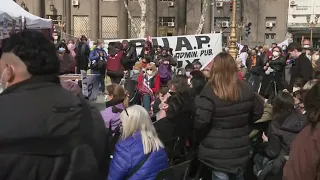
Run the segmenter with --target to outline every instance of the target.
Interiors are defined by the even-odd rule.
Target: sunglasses
[[[152,71],[152,69],[146,69],[147,71],[150,70]]]

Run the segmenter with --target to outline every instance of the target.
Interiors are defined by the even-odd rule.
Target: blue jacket
[[[105,50],[104,49],[96,48],[94,49],[90,52],[89,58],[90,60],[90,66],[92,69],[92,65],[96,62],[100,60],[100,53],[103,53],[106,61],[107,57],[107,54]]]
[[[145,156],[146,156],[143,151],[143,146],[140,132],[124,140],[118,142],[116,146],[113,158],[111,162],[109,171],[108,180],[123,180],[127,177],[131,170],[144,160]],[[152,152],[148,159],[138,171],[128,179],[131,180],[154,180],[159,171],[164,169],[168,167],[168,161],[167,156],[165,150],[162,148],[157,151]]]

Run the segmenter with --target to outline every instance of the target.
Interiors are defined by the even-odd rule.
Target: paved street
[[[100,111],[104,110],[105,108],[104,96],[101,94],[99,94],[96,101],[91,103],[93,104],[93,105],[97,107]]]

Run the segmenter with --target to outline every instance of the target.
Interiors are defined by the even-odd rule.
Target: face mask
[[[61,47],[59,48],[59,52],[65,52],[65,48]]]
[[[274,51],[273,54],[274,57],[278,57],[279,56],[279,52]]]
[[[288,47],[284,46],[283,45],[282,50],[286,50],[286,48]]]
[[[153,71],[151,70],[147,70],[147,73],[150,77],[153,73]]]
[[[192,76],[191,75],[191,74],[188,70],[186,73],[187,78],[188,77]]]
[[[310,45],[303,45],[303,48],[310,48]]]

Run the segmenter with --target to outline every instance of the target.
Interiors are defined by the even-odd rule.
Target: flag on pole
[[[143,95],[149,95],[151,97],[151,101],[153,101],[154,97],[152,89],[148,86],[146,82],[143,80],[143,82],[138,88],[139,93]]]

